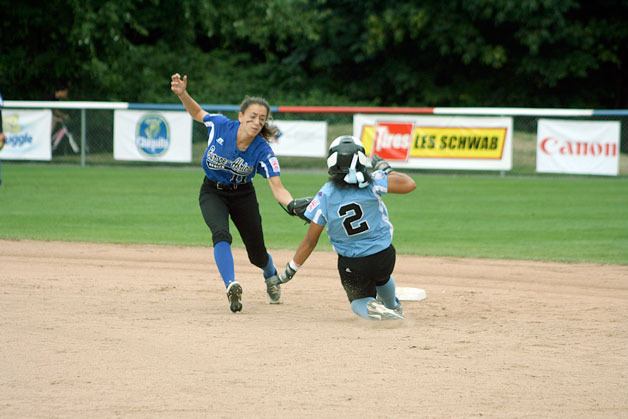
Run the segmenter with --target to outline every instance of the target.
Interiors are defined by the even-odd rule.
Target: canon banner
[[[3,131],[6,137],[5,147],[0,152],[0,159],[7,160],[35,160],[50,161],[52,157],[51,148],[51,134],[52,112],[49,110],[11,110],[3,109]]]
[[[119,160],[171,162],[191,162],[192,156],[192,120],[187,112],[151,112],[116,110],[114,114],[114,159]]]
[[[400,167],[430,169],[493,170],[505,171],[512,169],[512,118],[474,117],[456,117],[381,115],[354,114],[353,135],[361,139],[368,156],[377,155],[389,161],[393,167]]]
[[[276,120],[271,123],[280,129],[275,139],[271,140],[270,144],[276,155],[281,156],[323,157],[326,157],[327,149],[326,143],[327,139],[327,122],[317,121],[278,121]]]
[[[537,137],[536,172],[549,173],[587,174],[598,175],[618,175],[619,169],[620,125],[619,121],[579,121],[544,119],[540,119],[538,123]]]

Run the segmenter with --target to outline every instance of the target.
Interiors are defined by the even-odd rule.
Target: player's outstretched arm
[[[199,122],[203,122],[203,119],[207,112],[203,110],[200,106],[187,92],[187,74],[181,77],[179,73],[176,73],[171,76],[171,89],[173,93],[177,95],[187,112],[191,115],[193,119]]]
[[[325,227],[314,222],[309,224],[309,227],[304,238],[297,249],[293,258],[293,259],[297,264],[302,265],[308,258],[317,245],[320,236]]]
[[[374,170],[379,170],[388,175],[388,193],[405,194],[411,192],[417,187],[413,179],[409,176],[399,172],[395,171],[387,161],[376,155],[371,158],[371,164]]]
[[[293,258],[286,266],[283,272],[278,275],[279,281],[282,283],[286,283],[292,279],[300,267],[308,258],[316,247],[321,234],[325,227],[312,222],[309,226],[309,227],[304,238],[297,249]]]
[[[405,194],[411,192],[416,188],[416,184],[414,180],[409,176],[403,173],[392,170],[388,175],[388,193]]]
[[[292,196],[282,183],[279,176],[275,176],[268,178],[269,185],[274,197],[281,205],[286,206],[293,200]]]

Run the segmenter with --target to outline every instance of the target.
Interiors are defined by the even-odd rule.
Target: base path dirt
[[[426,417],[628,417],[628,266],[398,256],[395,275],[398,286],[424,288],[428,299],[404,304],[406,319],[401,322],[369,322],[353,315],[336,272],[336,256],[326,252],[315,252],[292,282],[283,287],[283,305],[268,305],[260,270],[251,265],[243,251],[235,248],[236,274],[244,289],[242,313],[230,313],[224,288],[213,263],[212,248],[98,244],[0,240],[0,417],[116,417],[334,417],[403,418]],[[272,251],[275,262],[281,267],[293,254],[287,251]]]

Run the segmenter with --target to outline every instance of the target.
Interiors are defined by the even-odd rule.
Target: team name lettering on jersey
[[[216,170],[226,170],[238,176],[247,177],[254,169],[246,163],[243,158],[239,157],[233,161],[223,157],[219,156],[215,153],[215,147],[211,145],[206,155],[206,165],[209,169]]]
[[[203,119],[208,131],[208,145],[200,161],[207,178],[216,182],[236,184],[250,182],[254,175],[258,173],[265,178],[279,176],[279,164],[270,146],[261,135],[257,135],[245,150],[238,149],[236,143],[240,123],[219,114],[206,114]]]

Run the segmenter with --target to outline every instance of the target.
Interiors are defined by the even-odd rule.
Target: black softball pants
[[[392,243],[388,248],[375,254],[363,257],[345,257],[338,254],[338,269],[343,287],[350,302],[354,300],[369,297],[375,298],[377,294],[376,287],[384,285],[387,283],[394,269],[396,258],[396,251]]]
[[[240,185],[235,189],[218,189],[215,183],[205,178],[199,192],[199,203],[203,217],[212,234],[212,241],[214,245],[222,240],[232,244],[232,237],[229,230],[229,216],[239,232],[246,249],[249,260],[253,265],[263,269],[268,262],[268,255],[264,240],[261,217],[254,187],[252,183]]]

